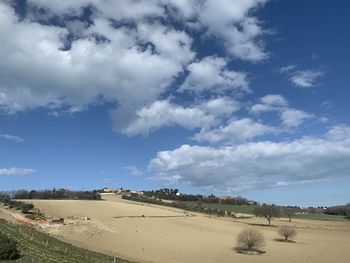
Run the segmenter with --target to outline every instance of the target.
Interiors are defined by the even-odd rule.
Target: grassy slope
[[[219,210],[227,211],[230,212],[241,213],[252,214],[253,212],[254,206],[242,205],[232,205],[228,204],[210,203],[202,203],[202,207],[211,209],[212,208]],[[183,204],[184,202],[187,206],[191,207],[195,207],[198,206],[198,202],[194,201],[182,201]]]
[[[19,250],[21,251],[22,257],[15,261],[0,261],[3,262],[24,262],[29,263],[33,262],[52,263],[54,262],[61,263],[67,262],[72,263],[79,263],[83,262],[90,263],[113,263],[114,261],[113,257],[94,252],[68,244],[36,230],[30,227],[22,225],[12,224],[4,220],[0,219],[0,231],[9,236],[17,241]],[[131,263],[131,261],[121,259],[117,259],[116,262],[121,263]]]
[[[219,204],[217,203],[202,203],[202,207],[212,208],[226,211],[231,212],[231,211],[237,213],[253,214],[254,206],[242,205]],[[325,220],[344,221],[350,221],[343,216],[334,215],[330,215],[321,213],[309,213],[307,214],[298,214],[293,216],[293,218],[305,219],[318,220]],[[198,202],[194,201],[182,201],[183,204],[184,202],[187,206],[191,207],[195,207],[198,206]]]

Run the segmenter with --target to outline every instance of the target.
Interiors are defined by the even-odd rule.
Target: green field
[[[110,256],[94,252],[68,244],[36,230],[31,227],[23,225],[12,224],[4,220],[0,219],[0,231],[4,234],[16,240],[22,256],[18,260],[12,261],[1,261],[1,262],[42,263],[54,263],[52,262],[61,263],[65,262],[74,263],[112,263],[116,262],[121,263],[131,263],[131,261],[117,258],[115,259]]]
[[[241,213],[252,214],[253,212],[254,206],[242,205],[221,204],[218,203],[202,203],[202,206],[203,208],[214,209],[231,212],[237,213]],[[181,203],[183,203],[187,205],[189,207],[198,207],[199,205],[197,201],[181,201]]]
[[[210,209],[212,208],[225,211],[237,213],[253,214],[254,206],[252,205],[232,205],[228,204],[210,203],[202,203],[202,207]],[[344,217],[346,216],[335,215],[331,215],[320,213],[308,213],[306,214],[297,214],[292,217],[293,218],[305,219],[316,220],[320,220],[341,221],[350,221]],[[198,207],[198,202],[196,201],[182,201],[180,202],[185,204],[189,207]]]
[[[332,215],[321,213],[309,213],[307,214],[297,214],[292,217],[295,218],[304,219],[317,220],[334,221],[348,221],[350,222],[345,216],[337,215]]]

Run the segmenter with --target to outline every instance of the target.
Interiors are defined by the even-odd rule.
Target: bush
[[[12,260],[16,259],[20,257],[20,254],[17,248],[17,245],[15,241],[0,233],[0,260],[4,259],[8,259]]]
[[[283,237],[284,237],[284,241],[289,241],[289,239],[295,237],[297,233],[295,229],[291,227],[287,226],[282,226],[278,228],[278,234]]]
[[[244,250],[254,252],[254,251],[258,252],[262,252],[261,251],[265,244],[265,240],[263,234],[257,230],[253,229],[246,229],[242,231],[241,231],[237,239],[237,244],[240,251]]]

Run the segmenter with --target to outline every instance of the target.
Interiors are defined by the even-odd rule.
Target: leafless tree
[[[245,229],[239,233],[237,240],[237,244],[239,248],[243,250],[254,251],[260,251],[263,247],[265,245],[265,241],[264,237],[262,233],[255,229]]]
[[[278,228],[278,232],[280,236],[284,237],[285,242],[286,241],[290,241],[288,240],[296,236],[297,233],[295,229],[289,226],[282,226]]]

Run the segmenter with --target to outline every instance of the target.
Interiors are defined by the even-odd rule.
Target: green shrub
[[[16,259],[20,257],[20,254],[17,248],[17,245],[15,241],[0,233],[0,260],[4,259],[8,259],[12,260]]]

